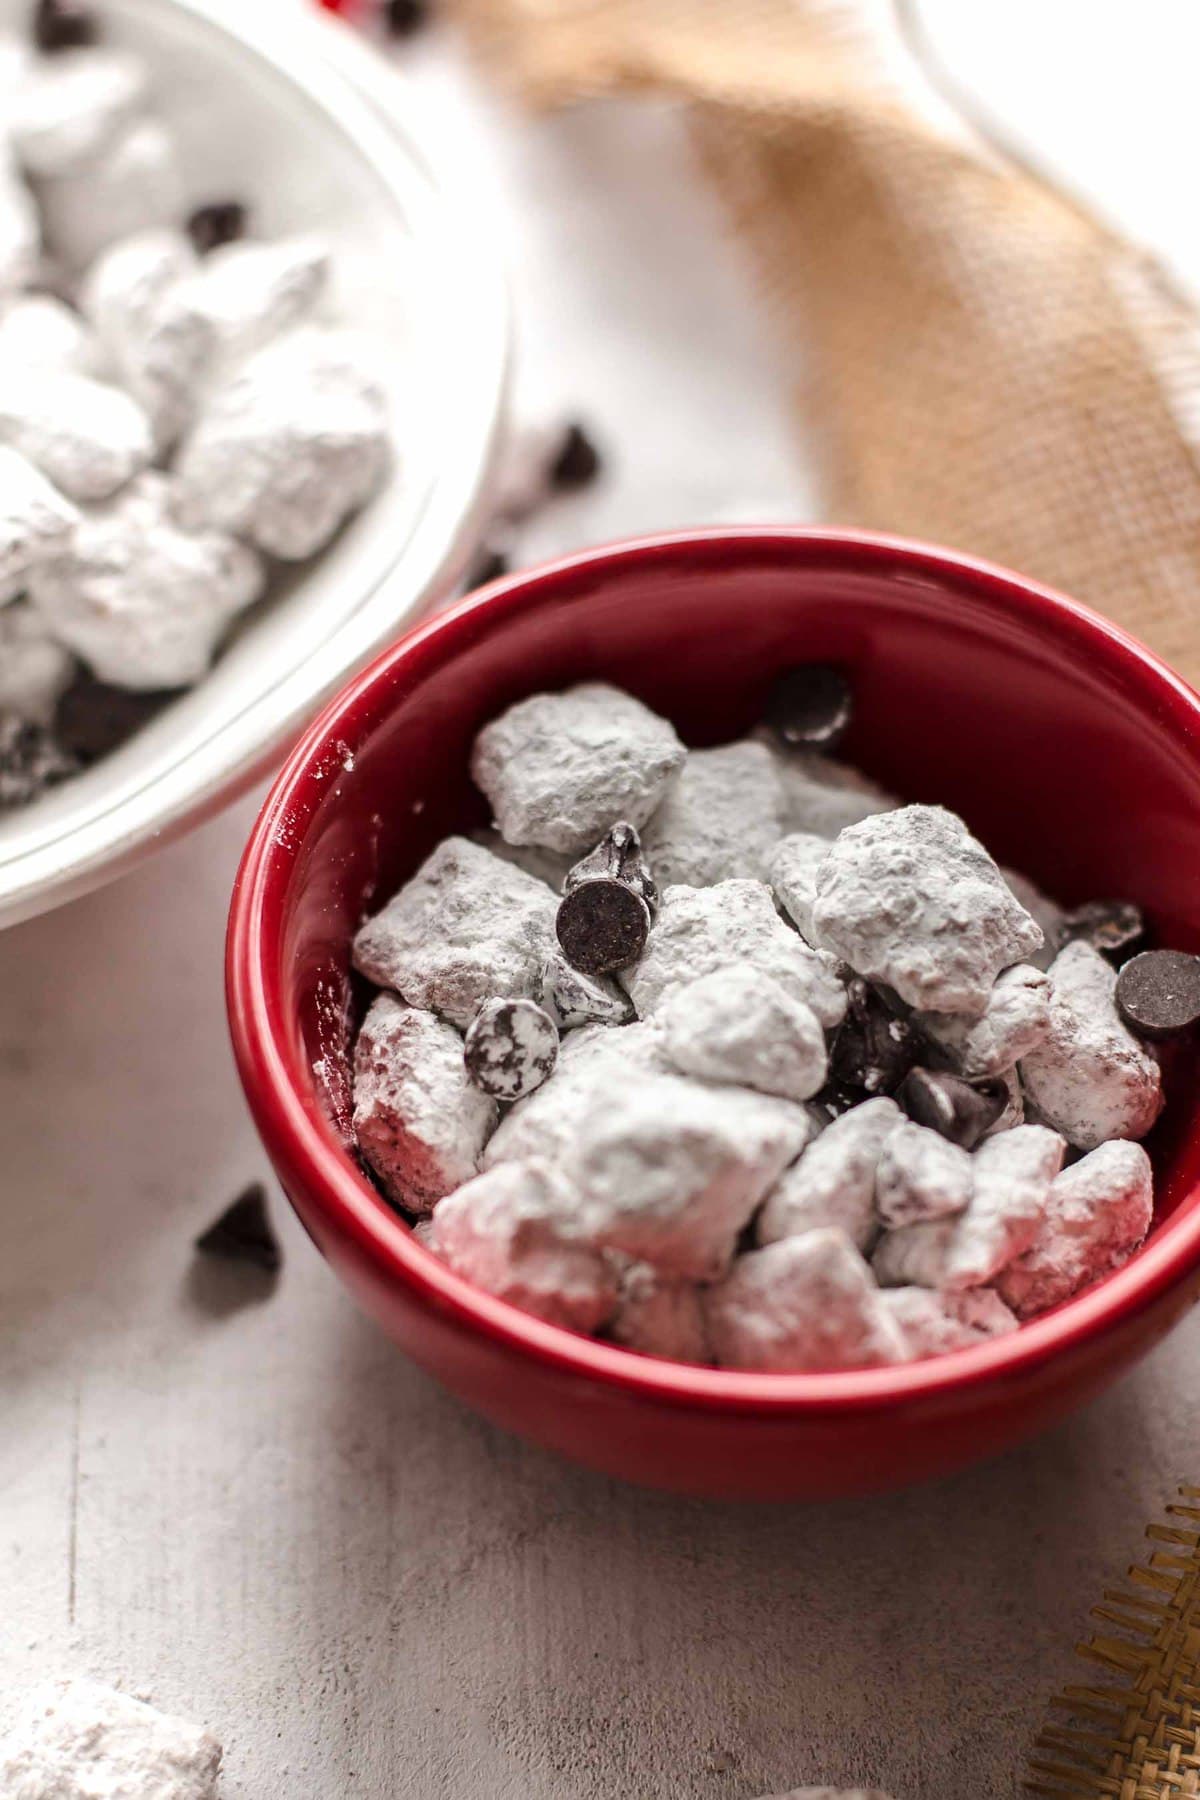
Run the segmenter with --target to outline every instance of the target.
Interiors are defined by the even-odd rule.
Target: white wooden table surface
[[[941,1485],[874,1502],[770,1509],[704,1505],[630,1490],[568,1467],[482,1424],[402,1359],[350,1303],[278,1201],[287,1261],[279,1282],[192,1258],[191,1238],[265,1162],[243,1109],[226,1047],[219,972],[225,899],[253,805],[245,802],[123,883],[0,939],[0,1696],[40,1676],[78,1670],[150,1694],[212,1726],[225,1740],[228,1800],[740,1800],[820,1777],[878,1783],[911,1800],[1011,1795],[1046,1694],[1071,1672],[1070,1647],[1101,1589],[1140,1549],[1141,1530],[1182,1478],[1198,1479],[1199,1315],[1101,1401],[1043,1440]],[[412,54],[416,81],[467,139],[481,136],[509,226],[524,327],[528,403],[579,411],[614,452],[606,483],[542,521],[530,551],[728,512],[811,516],[814,501],[739,268],[665,118],[613,109],[533,127],[464,109],[468,84],[452,53],[437,42]],[[1170,0],[1142,0],[1137,39],[1112,6],[1069,0],[1039,12],[1037,71],[1012,34],[1034,28],[1035,0],[979,8],[965,48],[1094,188],[1187,264],[1200,266],[1191,191],[1199,128],[1181,115]],[[1117,133],[1108,100],[1074,92],[1065,60],[1086,9],[1089,81],[1129,71]]]

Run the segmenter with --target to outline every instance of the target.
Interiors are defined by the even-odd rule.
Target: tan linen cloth
[[[532,103],[545,106],[617,90],[663,93],[683,101],[702,159],[725,197],[762,278],[807,423],[817,427],[827,455],[826,513],[833,520],[938,541],[1015,567],[1098,607],[1142,637],[1191,679],[1200,679],[1200,469],[1189,432],[1200,442],[1200,336],[1195,315],[1144,255],[1034,173],[985,144],[925,81],[882,0],[453,0],[489,70]]]

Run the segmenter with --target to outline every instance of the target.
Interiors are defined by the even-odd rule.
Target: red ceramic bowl
[[[943,1472],[1013,1443],[1089,1397],[1167,1332],[1200,1291],[1200,1119],[1187,1052],[1170,1079],[1171,1103],[1155,1138],[1159,1207],[1151,1241],[1123,1271],[1012,1336],[898,1369],[803,1375],[730,1373],[654,1360],[544,1324],[473,1288],[426,1252],[363,1176],[348,1145],[348,1046],[364,998],[348,971],[351,935],[447,832],[483,823],[486,809],[467,778],[469,746],[478,728],[522,695],[602,677],[637,693],[697,745],[721,742],[753,725],[773,674],[804,658],[835,660],[853,670],[858,716],[844,753],[901,795],[958,809],[991,850],[1069,903],[1114,893],[1141,902],[1165,942],[1200,948],[1200,698],[1146,650],[1087,609],[999,569],[918,545],[845,533],[738,529],[679,535],[598,550],[500,582],[407,635],[330,704],[297,747],[269,796],[246,851],[232,904],[227,999],[245,1093],[280,1178],[309,1233],[359,1300],[406,1352],[493,1420],[608,1473],[689,1493],[744,1497],[830,1496],[879,1489]]]

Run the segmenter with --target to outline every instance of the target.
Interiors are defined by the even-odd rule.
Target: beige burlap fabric
[[[827,518],[921,537],[1002,561],[1089,601],[1142,636],[1192,679],[1200,678],[1200,471],[1189,434],[1200,399],[1200,341],[1194,316],[1141,255],[1028,170],[989,151],[901,71],[881,0],[454,0],[488,68],[533,103],[547,106],[606,91],[652,91],[677,96],[687,109],[701,156],[728,202],[770,299],[807,428],[818,430],[827,452]]]

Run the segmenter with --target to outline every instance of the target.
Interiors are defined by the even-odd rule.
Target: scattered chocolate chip
[[[119,688],[100,681],[85,673],[80,673],[59,699],[53,733],[65,751],[85,764],[95,761],[125,742],[166,706],[181,690],[143,692]]]
[[[646,904],[653,917],[658,907],[658,892],[636,828],[627,822],[622,821],[615,824],[596,848],[569,870],[563,882],[563,891],[566,895],[582,882],[600,877],[619,881],[632,888]]]
[[[1200,957],[1186,952],[1163,949],[1143,952],[1125,964],[1118,975],[1116,987],[1116,1003],[1122,1018],[1132,1031],[1149,1038],[1167,1037],[1200,1021]]]
[[[849,682],[841,670],[829,664],[811,663],[788,669],[773,683],[764,714],[764,722],[785,747],[827,750],[834,748],[844,735],[852,720],[853,702]]]
[[[871,1095],[891,1094],[911,1069],[919,1053],[918,1039],[909,1024],[890,1009],[882,995],[861,978],[853,977],[847,987],[848,1014],[834,1037],[830,1057],[830,1073],[841,1086]]]
[[[186,230],[197,254],[203,256],[218,248],[245,237],[248,220],[248,209],[241,201],[230,200],[205,204],[195,209],[187,219]]]
[[[895,1097],[909,1118],[938,1132],[952,1142],[971,1151],[1004,1111],[1009,1097],[1007,1085],[1002,1078],[972,1084],[948,1073],[917,1067],[911,1069],[896,1091]]]
[[[390,36],[400,38],[411,36],[428,23],[431,15],[431,8],[427,0],[386,0],[384,17],[387,31]]]
[[[10,715],[0,715],[0,811],[27,805],[50,789],[78,772],[79,764],[43,726],[27,722]]]
[[[484,544],[480,549],[468,569],[464,585],[467,592],[486,585],[508,573],[511,567],[510,557],[502,549]]]
[[[561,491],[578,489],[591,483],[598,475],[602,466],[600,452],[579,422],[573,422],[568,426],[561,446],[549,466],[547,474],[551,488]]]
[[[38,0],[33,12],[32,33],[37,49],[46,54],[53,54],[65,50],[89,46],[99,40],[98,22],[94,10],[82,0]]]
[[[556,934],[564,955],[572,967],[586,974],[597,975],[627,968],[639,958],[645,946],[651,922],[649,906],[633,888],[622,881],[601,876],[583,880],[562,898],[556,917]]]
[[[464,1060],[472,1079],[479,1088],[499,1100],[514,1101],[535,1090],[550,1076],[556,1063],[559,1043],[559,1031],[549,1013],[530,999],[497,999],[484,1003],[465,1035]]]
[[[1058,947],[1081,938],[1099,951],[1109,956],[1128,951],[1145,936],[1145,922],[1140,908],[1133,903],[1120,901],[1094,901],[1065,914],[1059,926]]]
[[[261,1183],[256,1182],[249,1185],[217,1219],[212,1225],[195,1240],[195,1248],[204,1254],[250,1263],[270,1273],[277,1273],[282,1263],[281,1251],[269,1220],[265,1189]]]

